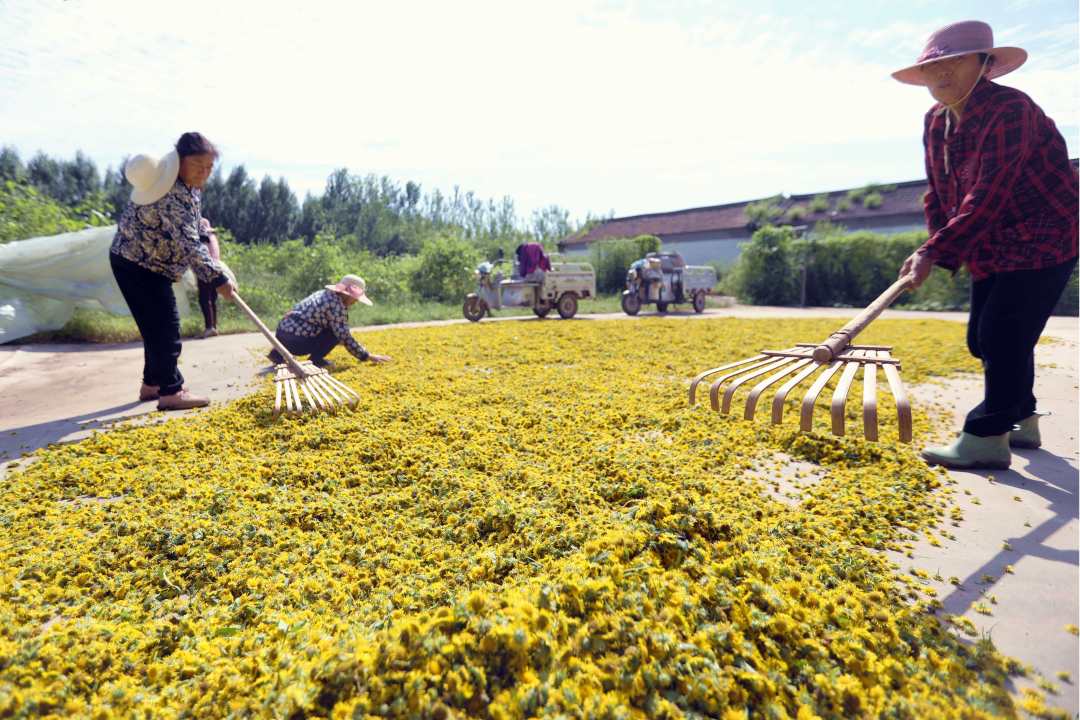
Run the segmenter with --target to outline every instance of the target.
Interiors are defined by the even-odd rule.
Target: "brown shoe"
[[[143,383],[141,386],[139,393],[139,401],[144,402],[157,399],[159,398],[159,386],[150,385]]]
[[[181,410],[202,407],[209,405],[210,399],[193,395],[189,391],[181,389],[181,391],[172,395],[160,396],[158,404],[158,410],[166,411],[169,410]]]

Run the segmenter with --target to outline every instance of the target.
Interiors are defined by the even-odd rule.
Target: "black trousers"
[[[335,348],[339,341],[331,329],[327,328],[314,337],[297,336],[277,329],[275,335],[292,355],[309,355],[309,359],[313,362],[323,360],[329,352]],[[282,360],[275,357],[279,362]]]
[[[964,432],[985,437],[1009,432],[1016,423],[1034,413],[1036,409],[1036,400],[1033,393],[1034,377],[1034,348],[1056,303],[1060,296],[1077,261],[1075,259],[1061,265],[1043,269],[1000,273],[972,283],[971,305],[967,336],[969,351],[983,362],[984,376],[984,398],[966,417]]]
[[[206,329],[216,328],[217,312],[217,301],[218,293],[215,285],[199,280],[197,282],[199,303],[204,319]]]
[[[144,348],[144,361],[143,380],[144,384],[159,386],[159,395],[173,395],[182,388],[184,381],[177,364],[181,349],[179,316],[171,281],[168,277],[148,270],[111,252],[110,261],[113,274],[142,336]]]

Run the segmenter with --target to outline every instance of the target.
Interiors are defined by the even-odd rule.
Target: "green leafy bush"
[[[27,184],[10,180],[0,182],[0,243],[51,235],[80,230],[92,226],[102,226],[111,224],[111,206],[99,195],[92,196],[74,206],[65,206],[46,196]]]
[[[783,211],[780,206],[783,200],[783,196],[778,195],[758,201],[749,203],[744,209],[744,213],[748,219],[750,227],[761,228],[774,223],[783,216]]]
[[[419,262],[412,275],[411,285],[413,292],[425,299],[449,302],[455,299],[459,300],[468,292],[472,282],[472,275],[479,256],[474,246],[462,238],[445,235],[431,238],[425,241],[419,255]]]
[[[867,188],[863,187],[864,188],[857,188],[847,191],[845,198],[851,202],[861,202],[868,192]]]
[[[829,193],[822,193],[817,195],[809,202],[808,207],[811,213],[815,213],[826,212],[829,208]]]
[[[871,209],[878,209],[883,203],[883,197],[881,193],[877,191],[872,191],[865,196],[862,201],[864,208]]]
[[[741,255],[734,269],[732,283],[741,299],[752,304],[765,305],[788,305],[797,304],[799,300],[799,286],[796,273],[796,256],[794,231],[789,227],[766,226],[756,231],[749,242],[743,245]]]
[[[605,240],[593,243],[590,249],[591,261],[596,273],[597,291],[610,293],[621,292],[625,287],[626,273],[633,262],[651,252],[659,251],[661,244],[659,238],[651,235],[641,235],[636,237]]]

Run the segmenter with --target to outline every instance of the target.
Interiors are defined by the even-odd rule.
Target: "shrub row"
[[[864,231],[845,233],[838,230],[797,238],[790,227],[767,226],[757,231],[743,247],[739,259],[722,284],[722,289],[749,304],[790,306],[804,304],[810,306],[865,306],[893,282],[904,259],[927,239],[926,231],[884,235]],[[954,275],[937,267],[919,290],[902,297],[898,303],[912,309],[939,310],[968,310],[971,278],[964,269]],[[1055,309],[1055,314],[1076,316],[1078,312],[1078,274],[1075,270]]]

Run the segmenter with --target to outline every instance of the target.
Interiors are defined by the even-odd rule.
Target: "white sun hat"
[[[180,160],[177,152],[174,150],[159,158],[144,154],[135,155],[125,164],[125,176],[132,186],[131,201],[138,205],[149,205],[164,197],[176,182],[179,172]]]

